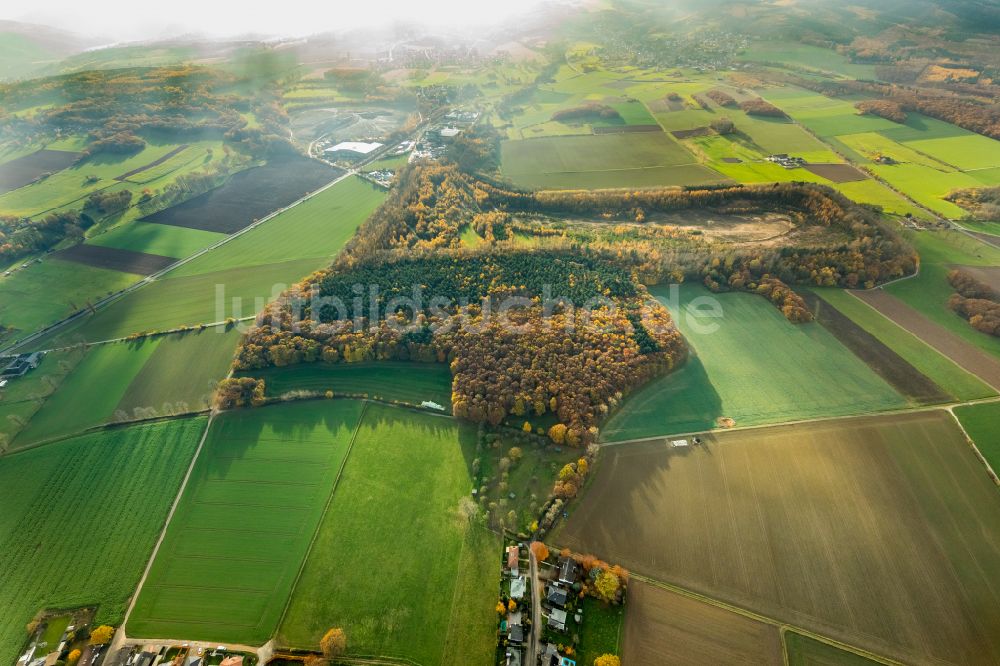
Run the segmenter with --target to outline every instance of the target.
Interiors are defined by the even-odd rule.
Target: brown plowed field
[[[813,173],[836,183],[859,181],[868,179],[867,175],[852,165],[846,164],[833,163],[829,164],[818,163],[816,164],[807,164],[803,165],[807,170]]]
[[[938,324],[929,320],[923,315],[892,295],[880,289],[851,292],[884,315],[942,353],[967,371],[975,375],[994,388],[1000,388],[1000,360],[970,344]]]
[[[70,166],[77,161],[82,154],[75,152],[43,149],[7,162],[0,165],[0,194],[28,185],[45,173],[54,173],[62,170]]]
[[[725,664],[783,665],[782,650],[778,628],[741,615],[638,580],[629,582],[622,654],[624,665],[638,665],[669,664],[673,666],[713,666]]]
[[[948,412],[937,411],[842,419],[703,435],[704,443],[683,448],[661,441],[605,446],[588,490],[552,542],[579,552],[590,552],[647,577],[672,583],[858,647],[914,664],[1000,664],[1000,494]]]
[[[95,267],[142,275],[149,275],[157,272],[176,262],[175,258],[115,248],[84,244],[80,244],[54,253],[53,258],[70,261]]]

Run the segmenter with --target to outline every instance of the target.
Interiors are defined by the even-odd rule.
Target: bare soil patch
[[[1000,494],[947,411],[843,419],[705,434],[702,444],[674,448],[666,440],[606,446],[587,491],[552,542],[620,563],[640,575],[672,583],[867,650],[912,664],[1000,664]]]
[[[810,292],[802,294],[817,320],[843,344],[870,367],[873,371],[885,380],[903,395],[915,401],[925,404],[943,403],[953,398],[894,351],[834,307]]]
[[[272,212],[288,205],[334,179],[343,172],[318,161],[304,157],[270,162],[266,165],[246,170],[235,175],[223,186],[147,217],[142,221],[230,234],[240,230]]]
[[[54,253],[53,258],[74,262],[94,267],[101,268],[142,275],[148,275],[156,272],[176,262],[176,258],[115,248],[84,244],[79,244],[70,248]]]
[[[634,579],[629,585],[622,653],[624,664],[670,664],[678,666],[714,666],[718,664],[770,664],[779,666],[784,662],[778,628],[738,614]]]
[[[46,173],[54,173],[69,167],[81,157],[82,153],[76,152],[43,149],[0,165],[0,194],[20,188],[33,182]]]
[[[722,162],[732,164],[738,164],[743,162],[740,158],[732,157],[723,157],[721,160]]]
[[[882,289],[873,290],[852,292],[859,298],[951,359],[961,367],[995,388],[1000,388],[1000,362],[996,358],[972,345],[942,326],[928,319],[922,314]]]
[[[670,132],[676,139],[684,139],[696,137],[705,136],[712,134],[712,130],[708,127],[700,127],[684,130],[677,130]]]
[[[159,165],[178,154],[187,148],[189,144],[182,144],[159,158],[147,164],[127,172],[115,178],[116,181],[122,181],[126,180],[130,177]]]
[[[662,128],[658,125],[621,125],[619,126],[603,126],[593,127],[593,134],[599,135],[610,134],[639,133],[649,133],[662,132]]]
[[[869,177],[866,174],[850,164],[839,164],[817,163],[802,165],[809,171],[824,178],[836,183],[860,181],[865,180]]]

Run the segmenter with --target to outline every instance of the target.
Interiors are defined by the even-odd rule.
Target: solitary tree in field
[[[346,636],[343,630],[339,626],[328,630],[321,640],[320,644],[323,654],[329,659],[341,656],[346,652]]]
[[[91,645],[104,645],[110,642],[114,634],[115,630],[113,627],[106,625],[102,625],[91,631],[90,642]]]
[[[594,660],[594,666],[621,666],[621,662],[619,657],[611,654],[605,654],[598,657]]]

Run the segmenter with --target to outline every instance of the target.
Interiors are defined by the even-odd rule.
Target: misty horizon
[[[313,35],[351,30],[386,27],[386,23],[412,25],[445,31],[461,28],[487,29],[546,5],[572,4],[566,0],[511,0],[500,5],[487,7],[453,0],[434,0],[417,4],[398,0],[386,0],[376,5],[356,5],[346,8],[331,6],[318,8],[300,0],[273,5],[251,5],[238,8],[182,0],[165,5],[146,6],[141,14],[119,0],[103,0],[85,5],[60,1],[47,3],[43,6],[19,0],[0,7],[0,20],[44,26],[68,32],[101,44],[168,39],[184,37],[214,39],[252,38],[258,39],[307,37]]]

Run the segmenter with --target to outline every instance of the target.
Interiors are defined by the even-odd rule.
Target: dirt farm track
[[[874,652],[915,664],[994,664],[1000,662],[1000,520],[1000,496],[947,411],[933,411],[900,415],[843,419],[716,434],[697,447],[674,448],[665,440],[606,447],[590,489],[553,541],[559,545],[594,553],[645,576],[671,583]]]

